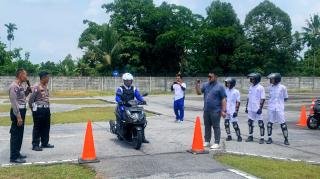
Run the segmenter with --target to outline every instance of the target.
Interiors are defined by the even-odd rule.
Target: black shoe
[[[41,145],[42,148],[54,148],[54,145],[48,144],[44,145]]]
[[[237,140],[238,142],[242,142],[242,137],[240,135]]]
[[[13,163],[26,163],[26,160],[24,159],[18,158],[14,160],[12,159],[10,159],[10,162]]]
[[[151,143],[146,139],[144,138],[142,141],[142,143]]]
[[[286,140],[285,138],[284,143],[286,145],[290,145],[287,138]]]
[[[259,141],[259,144],[264,144],[264,139],[262,137]]]
[[[21,155],[17,158],[24,159],[28,157],[25,155],[19,154]]]
[[[253,140],[253,136],[249,136],[246,140],[246,142],[252,142]]]
[[[231,135],[230,137],[229,135],[226,139],[226,141],[231,141],[232,139]]]
[[[266,142],[266,144],[270,144],[273,143],[272,138],[269,138]]]
[[[43,151],[41,150],[43,149],[38,146],[34,146],[33,145],[32,150],[37,151]]]

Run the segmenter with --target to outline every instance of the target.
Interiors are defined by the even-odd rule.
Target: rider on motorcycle
[[[124,106],[127,105],[130,100],[134,100],[136,97],[136,99],[139,103],[140,104],[146,104],[146,101],[142,98],[144,97],[140,94],[139,90],[132,85],[133,81],[133,75],[129,73],[125,73],[122,77],[123,81],[123,85],[119,86],[117,90],[115,99],[118,105],[117,107],[119,111],[120,111],[122,115],[121,116],[125,115],[124,110]],[[143,138],[142,142],[145,143],[149,143],[149,141],[145,139],[144,128],[143,130]],[[120,125],[122,124],[120,120],[119,122],[117,119],[117,124]]]

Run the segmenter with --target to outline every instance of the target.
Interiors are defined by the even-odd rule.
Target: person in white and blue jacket
[[[182,76],[179,72],[176,76],[176,81],[172,84],[171,89],[174,93],[174,102],[173,107],[174,105],[174,111],[176,118],[176,122],[177,122],[181,123],[184,119],[184,103],[186,86],[187,85],[183,82],[182,77]]]
[[[132,100],[136,99],[139,103],[140,104],[146,104],[146,102],[143,98],[138,89],[132,85],[133,81],[133,77],[132,74],[128,73],[124,73],[122,77],[123,81],[124,84],[117,88],[116,92],[116,96],[115,99],[118,105],[118,109],[124,114],[124,105],[128,103],[131,99]],[[143,143],[149,143],[149,141],[145,139],[144,130],[143,131]]]

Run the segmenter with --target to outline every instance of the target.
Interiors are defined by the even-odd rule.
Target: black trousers
[[[11,123],[10,134],[11,134],[10,139],[10,158],[11,160],[15,160],[20,156],[20,152],[22,144],[24,131],[24,124],[26,112],[26,109],[20,109],[21,119],[22,117],[23,122],[22,126],[18,126],[17,123],[17,118],[14,114],[12,108],[10,111],[10,116],[12,124]]]
[[[50,109],[48,108],[38,108],[37,111],[33,112],[33,121],[34,123],[32,137],[32,145],[35,146],[39,146],[41,140],[41,144],[44,146],[48,144],[49,140],[50,124],[51,120],[51,116]]]

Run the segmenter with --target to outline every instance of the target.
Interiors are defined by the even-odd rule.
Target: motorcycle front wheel
[[[317,119],[314,118],[314,116],[309,116],[307,120],[307,125],[309,129],[313,129],[313,130],[318,128],[318,123]]]
[[[137,150],[139,150],[141,147],[143,135],[141,130],[138,130],[134,129],[133,132],[133,136],[132,140],[134,141],[132,141],[133,147]]]

